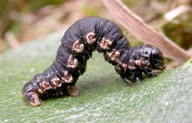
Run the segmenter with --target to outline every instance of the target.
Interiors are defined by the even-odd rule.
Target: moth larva
[[[139,83],[143,73],[150,76],[154,75],[153,70],[164,70],[163,56],[160,50],[154,46],[148,45],[138,46],[134,47],[130,47],[127,39],[123,35],[119,27],[113,22],[103,18],[95,17],[86,17],[88,18],[81,19],[74,23],[65,33],[61,41],[61,44],[58,49],[56,58],[52,65],[48,68],[42,73],[38,74],[23,87],[22,94],[32,106],[36,106],[40,105],[40,99],[46,97],[63,95],[64,94],[68,94],[75,97],[78,93],[76,89],[75,84],[78,79],[78,77],[84,73],[86,68],[86,63],[88,59],[92,56],[92,52],[95,50],[104,54],[105,60],[115,66],[116,71],[126,83],[131,84],[129,78],[132,76],[136,81],[136,83]]]

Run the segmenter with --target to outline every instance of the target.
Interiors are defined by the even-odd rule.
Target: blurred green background
[[[0,53],[10,48],[14,48],[18,46],[22,43],[31,40],[41,37],[53,32],[57,32],[62,31],[71,25],[75,21],[86,16],[99,16],[111,19],[110,15],[104,6],[102,0],[93,1],[89,0],[1,0],[0,3]],[[158,30],[162,30],[166,35],[179,45],[185,49],[191,48],[192,44],[192,16],[191,9],[182,13],[171,20],[166,20],[164,16],[169,12],[181,6],[191,7],[191,0],[123,0],[123,2],[137,14],[143,18],[148,24],[154,27]],[[130,40],[132,45],[137,45],[142,43],[137,40],[130,34],[125,30],[125,34]]]

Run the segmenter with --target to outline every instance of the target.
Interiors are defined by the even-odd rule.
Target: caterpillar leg
[[[71,96],[78,96],[79,95],[79,91],[77,89],[75,85],[71,86],[68,90],[68,94]]]
[[[31,92],[27,92],[23,94],[23,95],[30,104],[32,106],[39,106],[40,105],[40,101],[39,96],[37,92],[29,91]]]
[[[121,78],[123,79],[126,84],[127,82],[127,84],[132,86],[133,84],[128,78],[127,76],[123,75],[120,74]]]
[[[134,76],[134,78],[136,82],[136,84],[140,84],[141,79],[142,75],[142,73],[136,73]]]
[[[135,76],[134,78],[136,82],[137,85],[140,84],[141,78],[141,76]]]
[[[158,69],[157,69],[154,71],[146,66],[145,68],[144,66],[142,71],[147,75],[147,76],[152,77],[156,76],[160,73],[165,69],[165,66],[162,66]]]
[[[145,70],[144,72],[147,76],[152,77],[157,76],[157,73],[152,72],[152,70]]]
[[[121,78],[123,79],[126,84],[127,82],[127,84],[132,86],[133,84],[127,77],[123,77],[125,78]]]

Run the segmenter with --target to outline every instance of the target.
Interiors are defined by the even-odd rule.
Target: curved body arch
[[[103,18],[95,17],[89,17],[78,20],[74,23],[65,33],[61,41],[61,44],[58,49],[56,58],[51,66],[46,69],[45,71],[34,76],[35,77],[24,85],[22,92],[23,95],[32,106],[36,106],[40,105],[40,98],[47,98],[51,96],[59,96],[64,94],[68,94],[75,97],[78,93],[76,89],[75,84],[79,77],[85,72],[86,68],[86,63],[88,59],[92,56],[92,52],[96,50],[104,55],[105,60],[115,66],[115,70],[126,83],[132,84],[129,78],[131,77],[136,80],[136,83],[139,83],[143,73],[150,76],[154,76],[153,69],[162,70],[164,69],[163,58],[161,51],[157,48],[153,46],[149,45],[145,45],[133,47],[130,47],[128,41],[122,33],[120,28],[113,22],[109,20]]]

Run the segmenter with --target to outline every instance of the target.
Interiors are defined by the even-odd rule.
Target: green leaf
[[[143,80],[141,85],[131,87],[126,85],[115,72],[113,66],[104,61],[102,54],[94,53],[93,58],[88,61],[87,70],[85,74],[78,80],[77,84],[80,94],[78,97],[70,97],[66,96],[59,98],[43,100],[41,106],[37,107],[32,107],[21,97],[21,90],[24,84],[32,78],[37,73],[41,72],[51,64],[56,55],[57,48],[59,45],[62,34],[54,34],[44,38],[30,42],[23,45],[16,49],[10,50],[0,55],[0,122],[143,122],[161,123],[164,122],[192,122],[192,60],[175,69],[164,72],[157,77],[154,77]]]

